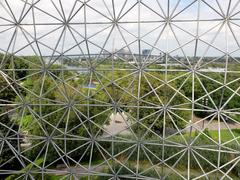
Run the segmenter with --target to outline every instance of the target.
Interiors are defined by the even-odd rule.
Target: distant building
[[[151,54],[151,50],[149,49],[143,49],[142,52],[143,57],[146,58]]]
[[[129,59],[131,56],[131,52],[127,49],[124,48],[119,50],[116,49],[115,51],[117,56],[122,58],[125,59]]]

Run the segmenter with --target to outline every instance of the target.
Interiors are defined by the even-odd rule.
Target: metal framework
[[[239,178],[240,168],[239,128],[240,102],[234,103],[240,96],[240,65],[240,0],[70,0],[0,0],[0,148],[0,178],[10,176],[14,179],[47,179],[51,175],[62,179],[234,179]]]

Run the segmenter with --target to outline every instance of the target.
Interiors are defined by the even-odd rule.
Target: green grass
[[[225,129],[220,131],[221,137],[221,142],[226,142],[232,140],[234,137],[235,135],[235,139],[237,136],[238,138],[237,140],[240,144],[240,129],[232,129],[232,134],[229,130]],[[219,134],[218,130],[211,130],[213,131],[209,131],[209,135],[215,140],[218,140],[219,136]],[[232,141],[232,142],[236,142],[237,141]]]
[[[240,129],[231,129],[232,132],[231,132],[227,129],[223,129],[220,131],[221,137],[221,141],[222,143],[230,141],[235,138],[237,138],[237,140],[240,144]],[[213,140],[218,141],[219,135],[219,134],[218,130],[208,130],[204,132],[204,133],[213,139]],[[170,137],[168,140],[170,141],[183,143],[184,141],[181,135],[177,135]],[[188,131],[187,133],[183,133],[183,136],[186,140],[190,138],[190,134]],[[196,135],[196,133],[194,131],[191,136],[193,139]],[[233,143],[237,141],[232,141]],[[204,136],[203,134],[202,136]],[[210,143],[210,140],[209,141]]]

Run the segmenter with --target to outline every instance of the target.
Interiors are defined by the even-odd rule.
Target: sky
[[[239,0],[232,0],[230,6],[228,0],[206,1],[208,5],[201,0],[170,0],[169,9],[169,17],[173,17],[170,24],[166,24],[166,17],[168,13],[168,0],[142,0],[139,5],[137,0],[85,0],[87,5],[83,8],[84,0],[60,0],[27,0],[0,0],[0,52],[6,52],[15,53],[18,55],[30,55],[34,54],[51,55],[53,54],[58,55],[62,53],[66,55],[77,54],[97,54],[104,50],[111,52],[117,49],[125,48],[133,53],[137,53],[143,49],[152,49],[152,54],[158,54],[165,51],[171,55],[189,56],[193,56],[196,44],[196,37],[198,37],[197,46],[197,56],[221,56],[227,53],[233,56],[240,56],[239,48],[240,36],[240,17],[239,13],[240,5]],[[64,18],[72,17],[67,27],[62,22]],[[223,21],[228,11],[232,19],[231,21]],[[16,24],[20,17],[24,17],[17,27]],[[114,13],[116,18],[117,23],[114,24]],[[86,27],[84,22],[87,22]]]

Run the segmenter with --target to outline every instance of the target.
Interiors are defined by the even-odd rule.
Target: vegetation
[[[215,107],[221,107],[225,102],[224,109],[234,109],[239,107],[240,96],[236,94],[232,99],[233,91],[237,90],[240,85],[237,74],[231,73],[225,78],[223,73],[207,73],[197,74],[194,80],[194,88],[192,76],[187,75],[183,72],[166,73],[159,71],[148,71],[144,72],[133,70],[127,65],[118,61],[114,62],[115,71],[110,71],[112,65],[110,60],[89,64],[85,62],[84,66],[91,65],[90,71],[83,73],[65,70],[65,66],[78,63],[75,59],[70,62],[66,61],[64,67],[54,64],[50,66],[45,64],[45,69],[41,69],[43,61],[37,57],[17,57],[9,55],[0,55],[3,60],[2,72],[7,76],[0,75],[0,101],[5,102],[19,102],[24,105],[22,109],[15,110],[9,113],[13,108],[9,106],[0,109],[0,138],[6,141],[4,148],[1,152],[0,161],[0,167],[4,169],[18,169],[19,163],[14,154],[9,146],[10,143],[17,150],[19,138],[14,131],[28,132],[30,147],[22,154],[39,165],[48,164],[51,168],[66,162],[70,165],[78,162],[82,163],[101,159],[102,154],[98,151],[99,146],[114,154],[121,154],[121,159],[127,159],[131,148],[140,138],[143,143],[141,147],[147,147],[148,153],[141,148],[140,153],[134,152],[129,159],[129,169],[120,169],[120,164],[112,164],[116,171],[120,171],[119,176],[129,173],[130,168],[134,172],[137,168],[132,165],[138,161],[159,164],[161,159],[167,159],[166,163],[179,169],[183,169],[188,166],[188,152],[178,153],[192,142],[194,147],[209,145],[214,150],[198,150],[198,161],[192,156],[190,160],[191,169],[195,170],[200,169],[199,164],[207,171],[215,169],[214,165],[223,165],[239,155],[225,152],[221,152],[221,158],[219,163],[218,142],[219,135],[217,131],[204,131],[204,135],[183,132],[182,135],[172,135],[179,129],[184,129],[191,117],[191,109],[192,89],[194,89],[195,109],[194,115],[204,118],[215,112]],[[123,142],[93,142],[96,138],[101,137],[103,125],[108,124],[109,116],[114,112],[124,112],[129,115],[129,119],[132,124],[132,129],[139,139],[136,140],[134,136],[122,137],[133,141]],[[221,142],[228,142],[235,136],[240,136],[240,131],[235,129],[232,134],[227,130],[221,130]],[[239,141],[229,142],[226,146],[230,149],[236,150],[240,147],[235,143]],[[152,169],[142,176],[153,177],[158,177],[157,172]],[[233,113],[228,117],[240,122],[240,114]],[[238,163],[233,169],[234,175],[238,175],[240,168]],[[35,168],[29,164],[26,168],[22,169],[21,173]],[[150,65],[148,69],[162,69],[157,65]],[[85,145],[91,141],[93,152]],[[46,175],[46,179],[60,178],[56,176]],[[113,174],[112,169],[105,169],[106,174]],[[164,141],[160,138],[163,134],[169,137]],[[228,169],[230,165],[222,168],[223,172]],[[176,176],[172,175],[168,177],[176,180]],[[23,116],[13,116],[22,112]],[[139,167],[139,171],[144,171],[144,167]],[[94,84],[94,88],[89,88],[90,84]],[[182,148],[173,144],[182,144]],[[228,84],[229,89],[221,84]],[[40,174],[34,178],[42,178]],[[14,179],[14,174],[8,177]],[[200,157],[205,156],[208,161]],[[105,177],[93,177],[97,179]],[[11,137],[9,140],[4,136]],[[122,67],[126,71],[121,71]],[[160,163],[159,168],[163,168]]]
[[[10,114],[9,111],[11,108],[11,106],[0,106],[0,140],[1,144],[0,149],[0,169],[18,169],[22,166],[21,165],[15,154],[18,149],[18,141],[20,141],[19,136],[17,136],[16,132],[18,132],[18,125],[10,118]],[[16,95],[15,94],[13,90],[7,82],[0,75],[0,104],[6,102],[13,102]]]
[[[124,175],[133,174],[129,171],[137,172],[136,165],[138,161],[139,165],[138,169],[141,175],[149,177],[158,177],[157,172],[162,176],[169,173],[169,179],[175,177],[174,172],[166,166],[172,166],[182,175],[186,177],[187,174],[186,167],[188,167],[188,152],[184,147],[184,143],[183,139],[179,136],[175,136],[171,138],[171,142],[167,139],[163,148],[163,142],[157,138],[148,138],[143,141],[138,154],[138,149],[131,148],[136,142],[133,136],[122,136],[122,139],[129,139],[125,142],[118,142],[114,143],[114,154],[119,155],[115,157],[119,160],[115,161],[111,164],[112,169],[108,168],[103,172],[107,173],[106,178],[113,174],[117,173],[119,177],[124,178]],[[212,179],[221,178],[222,175],[218,174],[213,171],[218,165],[222,166],[221,170],[224,172],[228,171],[231,166],[231,164],[224,166],[226,164],[231,160],[238,157],[240,153],[234,154],[227,152],[221,152],[220,162],[218,162],[219,153],[218,152],[218,145],[212,141],[208,140],[210,138],[214,138],[210,130],[210,134],[208,138],[202,134],[199,137],[198,133],[194,133],[193,135],[187,134],[184,135],[185,140],[190,143],[194,139],[197,137],[197,140],[193,142],[192,149],[194,150],[191,154],[189,163],[191,171],[192,178],[197,177],[201,175],[199,163],[205,172],[213,172],[209,174],[209,178]],[[240,168],[240,164],[238,162],[233,168],[229,176],[233,178],[233,179],[237,179]],[[233,142],[226,145],[227,148],[236,150],[240,147],[235,143]],[[172,142],[181,143],[183,147],[174,146]],[[108,151],[112,152],[111,146]],[[154,165],[155,169],[151,167]],[[205,134],[209,134],[206,131]],[[199,146],[202,149],[198,149]],[[165,160],[163,164],[163,159]],[[211,148],[212,150],[207,149]]]
[[[238,90],[240,83],[238,74],[232,73],[228,73],[226,80],[225,81],[224,73],[206,73],[208,74],[198,75],[194,83],[194,87],[192,87],[192,78],[189,79],[183,87],[183,91],[187,97],[191,99],[192,95],[192,88],[194,88],[194,99],[197,100],[195,109],[196,107],[195,115],[196,115],[203,118],[210,115],[209,111],[213,113],[216,108],[214,107],[219,107],[223,106],[225,110],[226,109],[234,109],[239,106],[238,105],[239,100],[240,102],[240,97],[236,94],[231,98],[233,94],[233,92]],[[240,116],[238,115],[232,115],[233,119],[240,121]],[[224,83],[228,85],[229,88],[227,88],[223,85]],[[210,95],[205,95],[208,93]],[[209,110],[207,111],[202,111],[204,110]],[[177,82],[180,83],[182,82]]]

